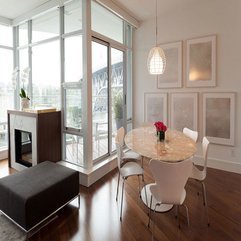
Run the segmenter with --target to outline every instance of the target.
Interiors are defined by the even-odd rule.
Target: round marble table
[[[127,133],[125,137],[125,142],[126,146],[141,155],[151,159],[156,159],[161,161],[172,162],[178,162],[184,160],[193,156],[196,151],[196,144],[193,140],[182,133],[183,132],[168,129],[165,134],[165,142],[160,142],[156,134],[156,130],[154,126],[146,126],[144,127],[136,128]],[[151,195],[149,189],[152,184],[146,185],[147,199],[145,195],[145,189],[143,188],[141,192],[141,196],[144,203],[148,206],[150,205],[150,199]],[[167,211],[171,209],[173,205],[165,205],[161,204],[163,205],[158,206],[156,210],[158,212],[163,212]],[[152,205],[152,209],[154,210],[156,202],[153,197]]]

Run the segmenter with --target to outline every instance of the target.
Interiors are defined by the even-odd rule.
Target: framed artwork
[[[197,131],[198,125],[197,120],[198,122],[198,93],[171,93],[170,110],[170,128],[175,129],[179,131],[183,131],[183,128],[186,127],[193,130]]]
[[[186,69],[187,77],[187,84],[186,82],[187,87],[207,87],[216,86],[216,36],[209,36],[207,37],[199,38],[195,39],[187,40],[187,71]]]
[[[207,136],[210,142],[218,144],[230,145],[234,145],[234,141],[235,111],[235,93],[203,93],[203,126],[204,136]]]
[[[177,42],[165,44],[160,45],[160,46],[164,51],[166,59],[166,66],[165,70],[163,74],[158,76],[157,81],[157,88],[167,88],[182,87],[182,41],[178,41],[180,42]]]
[[[144,96],[145,101],[144,120],[145,122],[149,123],[153,123],[157,121],[161,121],[167,124],[167,93],[145,93],[145,98]]]

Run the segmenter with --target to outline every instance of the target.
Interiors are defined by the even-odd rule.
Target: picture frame
[[[235,93],[229,92],[231,93],[203,93],[203,135],[207,137],[210,141],[212,143],[234,146],[235,130]]]
[[[181,92],[183,93],[171,93],[170,98],[170,128],[180,131],[183,131],[183,128],[186,127],[193,130],[197,131],[198,129],[198,94],[197,92],[193,93],[185,93]]]
[[[166,65],[165,70],[163,74],[158,76],[157,81],[157,88],[178,88],[182,87],[182,41],[178,41],[178,42],[169,43],[165,44],[161,44],[160,46],[164,51],[166,59]]]
[[[211,87],[216,86],[216,35],[206,37],[198,38],[187,40],[186,57],[187,57],[186,74],[187,74],[186,81],[186,87]]]
[[[144,96],[145,105],[144,112],[144,122],[149,123],[154,123],[157,121],[161,121],[166,124],[167,124],[167,93],[145,93]]]

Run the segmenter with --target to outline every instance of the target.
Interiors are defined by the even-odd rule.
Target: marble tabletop
[[[143,156],[164,161],[175,162],[179,161],[184,160],[194,155],[196,151],[196,143],[190,138],[185,135],[179,131],[168,129],[165,133],[165,142],[160,142],[156,134],[156,130],[154,126],[146,126],[144,127],[136,128],[127,133],[125,137],[125,143],[127,146],[129,148]]]

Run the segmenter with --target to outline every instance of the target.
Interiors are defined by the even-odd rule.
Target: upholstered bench
[[[78,172],[68,168],[52,162],[47,161],[22,171],[0,179],[0,210],[26,232],[30,231],[45,220],[54,213],[78,196],[79,199],[79,176]]]

